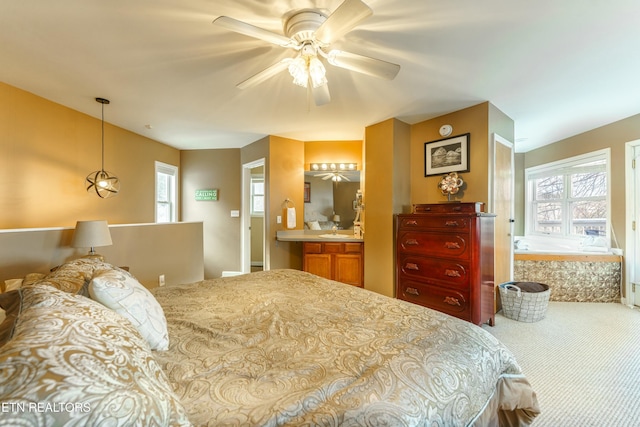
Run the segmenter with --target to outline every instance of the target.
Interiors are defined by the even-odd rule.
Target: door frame
[[[241,238],[241,271],[244,273],[251,273],[251,170],[261,166],[266,167],[266,158],[261,158],[242,165],[242,205]],[[266,230],[263,226],[263,270],[269,270],[266,248]],[[265,216],[267,208],[266,203],[268,199],[268,190],[265,169]],[[263,222],[265,221],[265,217],[263,217]]]
[[[494,202],[495,202],[494,192],[496,191],[495,178],[496,144],[500,144],[505,146],[511,150],[511,174],[512,178],[510,184],[511,189],[510,220],[514,218],[515,214],[515,152],[514,144],[510,141],[496,133],[492,133],[489,143],[489,157],[488,190],[488,201],[487,212],[495,212]],[[510,230],[509,228],[510,243],[509,247],[510,249],[509,258],[510,262],[509,271],[510,276],[509,280],[513,280],[514,270],[514,222],[510,221]]]
[[[632,285],[637,274],[635,261],[640,254],[636,248],[640,247],[640,242],[638,241],[638,231],[633,229],[633,221],[636,221],[636,228],[640,227],[640,223],[637,219],[640,213],[636,208],[640,203],[638,179],[636,175],[640,173],[640,165],[634,169],[633,162],[635,151],[640,149],[640,139],[631,141],[625,143],[625,181],[627,184],[625,193],[625,235],[624,262],[625,278],[624,282],[625,292],[625,297],[622,298],[622,303],[631,307],[635,305],[640,305],[640,301],[636,301],[636,293],[632,292]]]

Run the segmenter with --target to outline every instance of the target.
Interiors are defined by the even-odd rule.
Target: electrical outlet
[[[160,274],[158,280],[159,286],[164,286],[165,284],[165,276],[164,274]]]
[[[276,222],[277,224],[281,224],[282,222],[282,216],[278,215],[276,218]]]

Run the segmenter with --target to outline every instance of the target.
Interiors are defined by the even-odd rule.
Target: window
[[[251,180],[251,216],[263,216],[264,214],[265,197],[264,192],[264,177],[260,176],[252,175]]]
[[[587,236],[608,236],[610,214],[609,183],[610,149],[606,149],[548,164],[526,169],[525,173],[527,205],[526,234],[550,235],[558,237],[575,238]]]
[[[156,222],[160,223],[177,221],[177,184],[178,168],[175,166],[156,161],[155,166],[156,183],[155,192],[156,207],[155,212]]]

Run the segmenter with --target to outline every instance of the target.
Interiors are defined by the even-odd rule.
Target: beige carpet
[[[545,319],[534,323],[524,323],[505,318],[500,312],[496,316],[496,327],[482,326],[498,338],[513,352],[537,394],[542,412],[533,423],[533,427],[559,427],[610,426],[615,427],[640,426],[640,311],[615,303],[550,302]]]

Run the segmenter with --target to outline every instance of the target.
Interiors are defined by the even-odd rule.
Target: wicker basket
[[[500,285],[499,289],[502,305],[503,315],[508,318],[523,322],[535,322],[543,319],[546,315],[550,294],[549,285],[532,282],[508,282]]]

